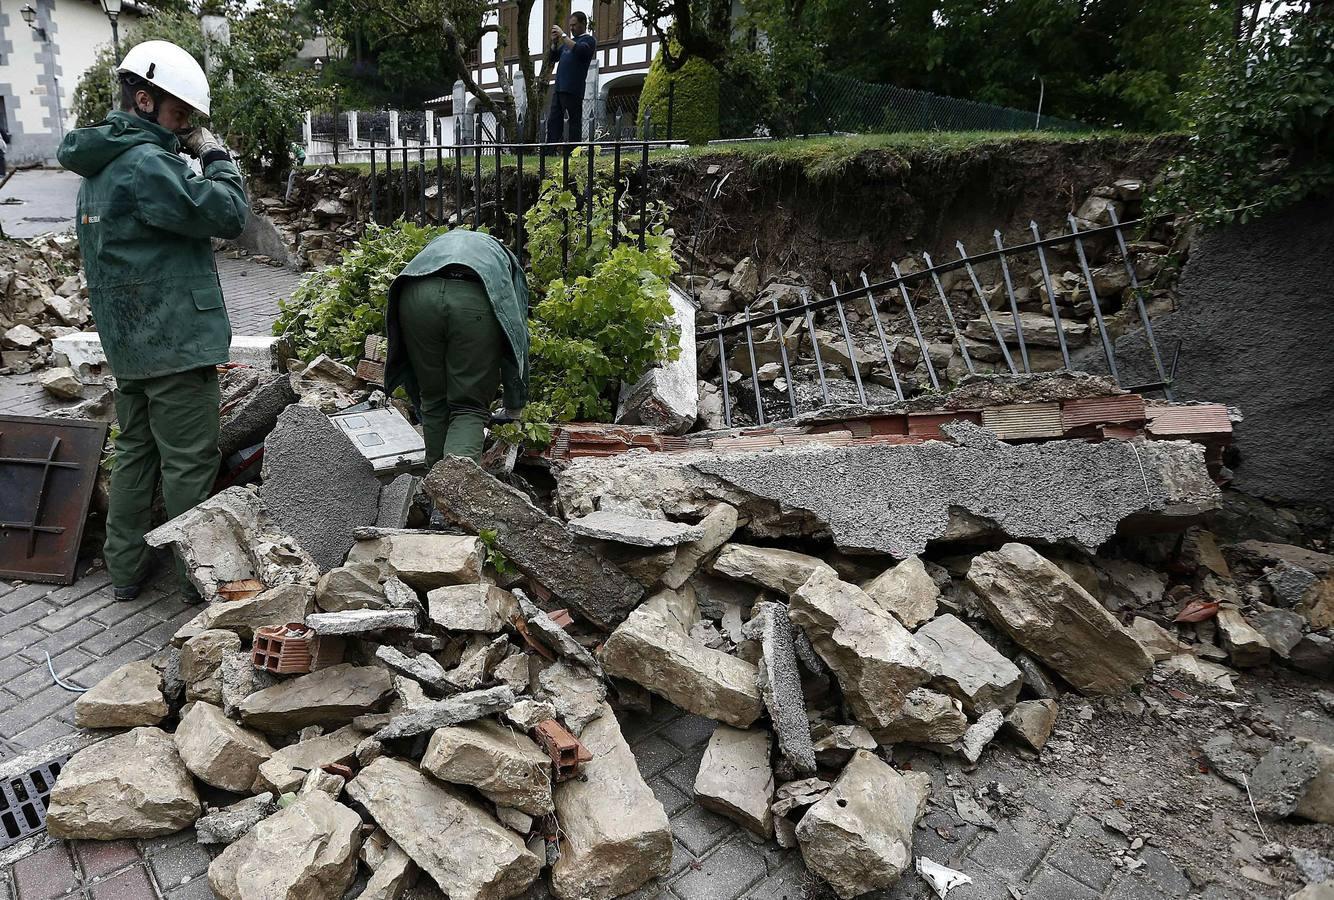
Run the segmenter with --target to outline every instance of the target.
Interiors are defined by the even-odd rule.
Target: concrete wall
[[[0,0],[0,95],[13,141],[8,163],[52,162],[62,134],[74,125],[73,94],[79,78],[93,62],[100,48],[111,41],[111,27],[99,4],[93,0]],[[20,9],[29,1],[38,12],[34,25],[46,28],[46,42],[22,20]],[[133,14],[122,13],[121,24],[122,38],[133,21]]]
[[[1234,487],[1249,494],[1285,504],[1322,506],[1334,511],[1334,347],[1334,201],[1311,202],[1261,220],[1205,234],[1194,247],[1180,282],[1179,310],[1154,322],[1155,335],[1169,360],[1178,340],[1182,341],[1176,386],[1177,400],[1208,400],[1238,406],[1245,418],[1235,429],[1236,462]],[[1153,380],[1140,333],[1130,333],[1116,343],[1127,384]]]

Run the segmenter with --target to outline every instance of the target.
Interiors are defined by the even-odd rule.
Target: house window
[[[507,42],[504,53],[504,62],[509,63],[517,62],[520,55],[520,49],[527,36],[520,34],[519,23],[519,11],[518,4],[512,0],[506,0],[499,5],[499,26],[504,31]]]

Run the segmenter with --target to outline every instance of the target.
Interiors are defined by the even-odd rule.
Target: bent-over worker
[[[508,415],[516,417],[527,401],[529,335],[527,325],[528,301],[526,278],[518,259],[504,244],[484,233],[457,228],[432,240],[404,269],[390,286],[386,316],[388,343],[385,377],[387,393],[402,385],[421,412],[428,467],[446,455],[479,459],[492,405],[501,386]]]
[[[57,155],[62,166],[84,177],[77,199],[77,228],[91,304],[103,348],[118,384],[116,456],[111,482],[104,554],[116,600],[132,600],[140,593],[153,559],[143,537],[150,528],[155,490],[160,479],[168,517],[177,516],[208,498],[218,472],[219,386],[216,365],[228,362],[231,334],[210,239],[237,237],[246,223],[248,204],[243,179],[226,148],[205,127],[190,127],[193,113],[209,115],[210,91],[204,70],[186,50],[167,41],[146,41],[132,48],[119,66],[120,106],[101,123],[67,133]],[[194,173],[180,151],[199,159],[202,175]]]

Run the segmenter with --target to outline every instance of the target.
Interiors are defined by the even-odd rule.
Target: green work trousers
[[[119,433],[115,440],[116,456],[112,473],[104,552],[106,564],[115,587],[139,584],[147,572],[150,556],[143,536],[152,528],[152,510],[156,488],[160,477],[167,517],[175,517],[208,498],[218,473],[219,385],[217,372],[213,365],[161,377],[119,381],[116,403]],[[184,569],[178,565],[178,575],[185,584]]]
[[[400,295],[398,312],[408,358],[421,393],[421,411],[428,466],[432,466],[445,455],[479,459],[483,449],[484,433],[500,383],[500,367],[505,337],[482,283],[439,277],[425,277],[409,283]]]

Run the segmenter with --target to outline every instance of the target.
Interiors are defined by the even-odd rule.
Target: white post
[[[354,148],[358,146],[359,142],[359,117],[357,111],[354,110],[347,113],[348,119],[348,139],[350,146]]]
[[[465,84],[460,80],[455,80],[452,91],[452,97],[453,117],[458,126],[456,133],[460,140],[465,140],[470,127],[467,121],[466,113],[467,107],[467,94]]]
[[[435,136],[435,116],[433,111],[427,110],[425,113],[425,125],[422,140],[423,144],[427,143]]]
[[[598,119],[599,73],[599,60],[596,53],[590,62],[584,88],[582,111],[584,121],[583,134],[585,140],[594,140],[594,126]]]
[[[395,147],[400,146],[399,121],[399,112],[396,110],[390,110],[388,114],[389,118],[389,145]]]
[[[309,153],[310,151],[313,138],[312,111],[306,111],[304,116],[303,127],[303,139]]]
[[[522,69],[516,69],[513,78],[513,87],[515,106],[516,123],[521,136],[526,114],[527,100],[526,83]],[[514,140],[518,140],[517,134]]]

